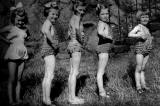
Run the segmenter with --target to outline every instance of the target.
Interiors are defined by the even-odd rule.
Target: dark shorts
[[[97,45],[96,51],[98,52],[96,53],[109,53],[112,47],[112,44],[110,43],[104,43],[106,44]]]
[[[97,33],[98,39],[98,44],[96,49],[97,53],[109,53],[112,47],[112,44],[113,40],[109,39],[98,34]]]

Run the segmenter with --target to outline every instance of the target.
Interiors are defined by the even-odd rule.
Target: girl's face
[[[109,19],[109,12],[107,8],[103,9],[101,9],[99,16],[100,20],[105,21],[103,22],[107,22]]]
[[[59,14],[59,11],[55,9],[50,9],[49,11],[48,18],[52,24],[54,24],[58,18]]]
[[[22,28],[26,25],[25,24],[22,17],[18,16],[16,16],[15,20],[15,24],[18,28]]]
[[[141,15],[140,20],[141,24],[146,25],[149,21],[149,15]]]
[[[77,13],[82,16],[83,15],[85,14],[85,6],[77,6],[76,9]]]
[[[16,12],[17,10],[17,15],[22,16],[24,15],[25,11],[23,7],[19,8],[17,8]]]
[[[58,6],[58,2],[54,1],[53,0],[51,4],[53,8],[54,7],[57,7]]]

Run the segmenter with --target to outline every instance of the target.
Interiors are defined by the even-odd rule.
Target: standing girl
[[[148,28],[146,26],[149,20],[149,16],[148,12],[140,11],[137,12],[137,17],[140,21],[140,24],[139,24],[130,32],[128,36],[131,37],[137,37],[142,40],[137,42],[136,46],[135,44],[136,52],[136,61],[137,63],[135,73],[136,88],[138,93],[142,93],[144,91],[150,89],[146,86],[145,77],[145,70],[144,72],[145,66],[149,58],[149,54],[152,48],[152,40],[153,38],[150,33]]]
[[[5,55],[5,60],[7,60],[8,64],[9,75],[8,82],[8,88],[9,104],[13,105],[21,102],[20,93],[21,87],[21,83],[20,81],[22,77],[22,73],[24,69],[24,63],[27,58],[28,60],[28,56],[26,47],[24,44],[25,38],[27,37],[26,30],[26,24],[27,24],[25,20],[27,18],[26,15],[18,15],[20,11],[17,10],[23,10],[23,6],[22,3],[19,3],[16,7],[12,8],[11,21],[12,25],[7,26],[0,30],[0,33],[5,32],[9,32],[8,36],[6,38],[10,41],[10,45]]]
[[[99,20],[97,28],[97,34],[99,39],[97,49],[97,51],[99,59],[98,64],[97,81],[99,91],[99,95],[102,97],[109,97],[109,93],[106,93],[106,92],[103,85],[103,77],[105,70],[105,68],[107,64],[109,56],[109,52],[111,48],[112,42],[112,35],[110,27],[107,23],[109,20],[109,12],[108,8],[104,7],[106,6],[100,5],[98,3],[97,8],[97,15],[98,13]]]
[[[44,39],[41,52],[42,54],[42,58],[44,59],[45,63],[45,72],[42,84],[43,99],[43,103],[46,105],[52,105],[50,96],[51,90],[51,86],[52,80],[54,77],[54,72],[56,59],[55,57],[57,53],[58,47],[58,41],[56,37],[56,34],[55,23],[57,20],[59,16],[59,10],[57,4],[56,6],[52,7],[54,6],[48,7],[50,8],[45,9],[45,14],[43,14],[47,17],[45,21],[42,26],[42,32],[44,36]]]
[[[84,36],[83,27],[82,18],[84,14],[85,6],[86,5],[82,2],[78,1],[74,4],[74,14],[70,20],[69,24],[69,28],[68,35],[69,33],[70,41],[68,47],[69,53],[71,54],[70,63],[70,68],[71,68],[68,81],[69,89],[69,102],[72,104],[82,104],[84,103],[84,99],[80,98],[75,95],[76,85],[76,79],[79,72],[79,68],[81,56],[81,52],[82,46],[81,37]]]

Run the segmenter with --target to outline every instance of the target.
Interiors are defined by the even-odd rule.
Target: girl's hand
[[[105,37],[112,40],[112,36],[103,36]]]
[[[52,44],[52,47],[55,49],[57,49],[59,45],[59,44],[58,40],[54,40]]]

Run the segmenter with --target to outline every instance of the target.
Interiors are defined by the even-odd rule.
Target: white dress
[[[27,36],[26,32],[24,30],[17,28],[19,27],[13,26],[12,26],[10,30],[10,32],[7,37],[8,41],[9,39],[11,43],[6,53],[4,58],[7,59],[15,60],[17,59],[21,59],[23,60],[28,59],[28,55],[26,46],[24,44],[24,40]]]

